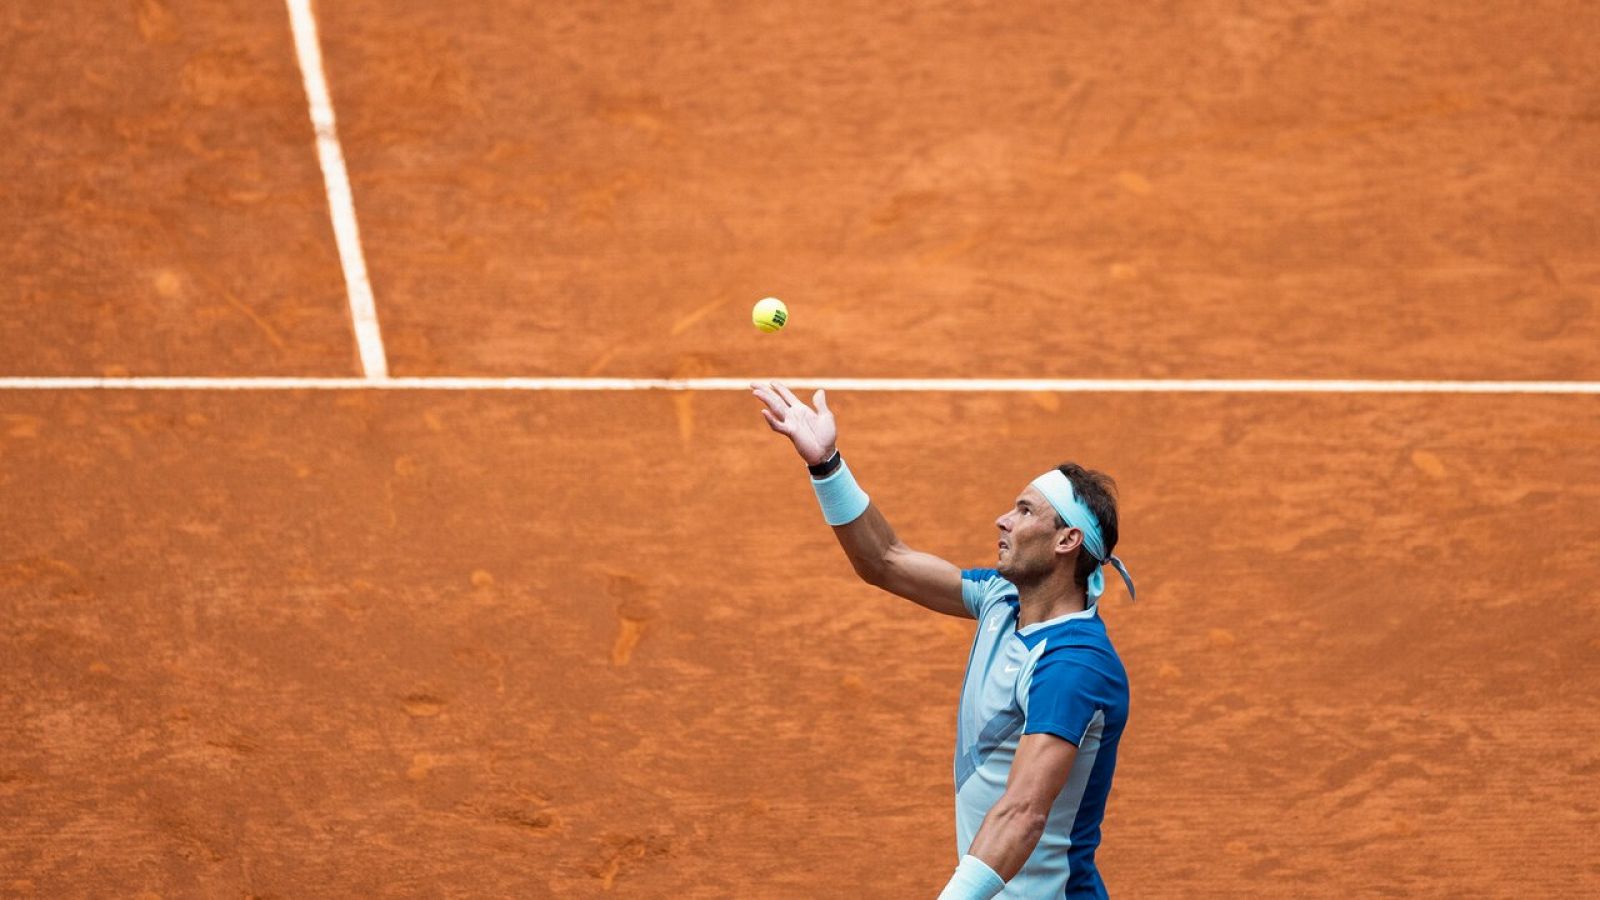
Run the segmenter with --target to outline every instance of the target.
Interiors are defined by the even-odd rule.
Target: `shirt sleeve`
[[[993,594],[992,588],[999,579],[999,571],[992,569],[966,569],[961,572],[962,599],[967,611],[975,618],[982,618],[984,602]]]
[[[1090,665],[1068,652],[1045,653],[1035,667],[1028,690],[1028,702],[1023,734],[1048,733],[1078,745],[1089,728],[1095,715],[1103,706],[1097,698],[1103,693],[1104,678]]]

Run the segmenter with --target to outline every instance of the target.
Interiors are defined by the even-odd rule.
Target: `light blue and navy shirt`
[[[958,854],[965,855],[990,808],[1002,797],[1019,740],[1024,734],[1051,733],[1078,747],[1071,774],[1051,808],[1044,833],[1034,851],[1000,896],[1006,898],[1107,897],[1094,861],[1120,739],[1128,717],[1129,695],[1126,673],[1095,607],[1018,629],[1018,591],[993,569],[963,570],[962,595],[965,606],[978,622],[961,697],[955,763]]]

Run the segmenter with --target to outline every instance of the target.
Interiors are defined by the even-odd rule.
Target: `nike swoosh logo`
[[[1005,667],[1004,672],[1007,674],[1013,673],[1019,671],[1019,666],[1012,665]]]

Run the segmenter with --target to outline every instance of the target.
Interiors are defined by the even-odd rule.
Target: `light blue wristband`
[[[981,859],[969,854],[963,857],[949,882],[937,900],[990,900],[1005,889],[1005,881]]]
[[[869,497],[857,484],[847,465],[841,457],[838,469],[821,480],[813,478],[812,485],[820,503],[825,520],[831,526],[843,525],[855,520],[866,510],[870,503]]]

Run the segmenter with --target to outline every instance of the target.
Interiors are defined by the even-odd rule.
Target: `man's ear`
[[[1083,533],[1079,528],[1068,527],[1058,531],[1056,541],[1055,551],[1059,554],[1067,554],[1072,552],[1082,545]]]

